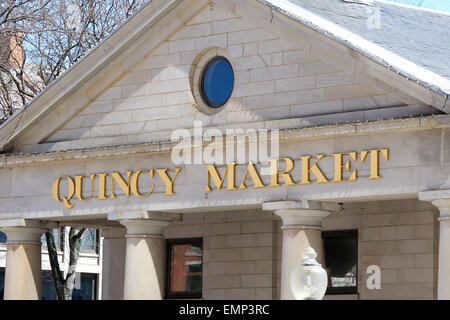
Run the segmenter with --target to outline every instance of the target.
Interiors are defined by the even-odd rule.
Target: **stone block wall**
[[[413,199],[408,200],[386,201],[346,204],[342,212],[333,214],[324,220],[324,230],[331,230],[358,229],[358,291],[360,299],[435,299],[437,295],[437,270],[439,226],[438,221],[438,212],[431,204]],[[381,290],[369,290],[366,285],[367,279],[370,275],[366,272],[369,265],[378,265],[381,269]]]

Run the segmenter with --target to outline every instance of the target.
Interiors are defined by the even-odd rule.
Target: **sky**
[[[422,7],[441,11],[450,12],[450,0],[387,0],[391,2],[396,2],[411,5],[417,5],[418,3],[422,3],[421,6]]]

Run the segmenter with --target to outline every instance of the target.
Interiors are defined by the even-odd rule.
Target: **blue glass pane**
[[[6,235],[2,232],[0,230],[0,243],[5,243],[7,239]]]
[[[42,296],[42,300],[57,300],[57,297],[56,290],[53,278],[50,271],[43,271],[42,274],[42,290],[41,288]]]
[[[233,89],[234,83],[234,77],[233,70],[229,62],[223,58],[219,58],[210,63],[207,67],[204,73],[202,82],[203,88],[203,94],[207,104],[213,107],[219,107],[226,103],[230,97]]]
[[[53,234],[56,248],[59,249],[60,249],[60,230],[58,229],[53,229]],[[41,235],[41,242],[42,246],[47,246],[47,243],[45,233]]]
[[[95,249],[96,234],[96,230],[94,229],[87,229],[82,239],[81,248],[81,250],[86,251],[84,250],[90,251],[94,251]]]
[[[72,295],[72,300],[95,300],[95,286],[97,278],[97,274],[81,273],[82,274],[77,273],[75,283],[74,289]]]
[[[5,273],[3,268],[0,268],[0,300],[3,300],[4,290],[4,281]]]

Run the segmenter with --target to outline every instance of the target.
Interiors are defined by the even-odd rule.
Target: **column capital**
[[[40,240],[43,233],[47,232],[51,229],[58,228],[59,224],[55,222],[43,221],[39,220],[17,219],[13,219],[9,220],[0,220],[0,230],[6,234],[7,238],[7,243],[30,243],[41,244]]]
[[[114,239],[125,238],[126,234],[126,228],[116,228],[114,229],[102,229],[101,232],[101,236],[105,239]]]
[[[263,210],[268,211],[274,211],[275,214],[281,218],[283,222],[282,229],[321,229],[322,220],[331,213],[327,210],[311,208],[305,208],[305,203],[298,202],[294,201],[280,201],[278,202],[268,202],[263,204]]]
[[[125,226],[127,230],[126,234],[126,238],[134,238],[155,237],[162,237],[163,233],[163,229],[169,225],[171,221],[163,220],[155,220],[135,219],[130,220],[121,220],[120,223]]]
[[[140,211],[119,211],[108,214],[108,220],[114,221],[129,220],[140,219],[149,220],[174,221],[181,220],[181,216],[180,214],[160,212]]]
[[[430,191],[420,192],[418,195],[419,200],[424,201],[429,201],[440,210],[440,216],[439,220],[441,221],[446,220],[450,220],[450,190],[438,190],[434,191]]]
[[[181,216],[178,214],[165,213],[141,211],[132,211],[128,212],[122,212],[112,213],[108,215],[108,220],[112,220],[119,221],[126,229],[126,238],[158,237],[162,237],[164,228],[168,226],[173,221],[180,220]]]

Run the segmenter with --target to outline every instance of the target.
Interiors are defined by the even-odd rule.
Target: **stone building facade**
[[[36,241],[47,228],[68,225],[88,226],[102,230],[103,246],[102,298],[107,299],[159,299],[189,296],[189,290],[202,299],[293,299],[288,276],[308,246],[315,248],[332,281],[326,299],[450,299],[450,279],[443,272],[450,264],[448,215],[450,211],[450,190],[449,79],[384,49],[318,15],[295,1],[273,0],[153,0],[0,128],[0,229],[8,236],[5,287],[5,299],[39,299],[40,242]],[[206,156],[209,144],[208,131],[217,138],[228,130],[277,133],[278,157],[266,162],[234,161],[174,164],[173,153],[181,146],[172,136],[180,128],[184,134],[192,134],[194,144],[182,145],[183,154]],[[231,96],[221,107],[208,106],[202,93],[205,71],[218,56],[230,63],[235,81]],[[195,244],[187,254],[197,258],[201,246],[201,269],[196,258],[187,267],[186,292],[171,292],[173,253],[178,244],[188,245],[195,238]],[[367,286],[370,265],[381,268],[381,287],[372,289]],[[236,150],[249,150],[253,143],[264,143],[261,133],[254,141],[236,139]],[[339,4],[352,9],[367,9],[361,4]],[[28,261],[31,269],[18,268]],[[12,284],[23,283],[22,290]],[[354,269],[342,272],[348,265]]]

